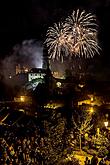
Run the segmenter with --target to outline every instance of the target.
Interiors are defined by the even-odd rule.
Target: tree
[[[86,112],[84,114],[83,110],[82,112],[77,111],[75,115],[73,115],[72,120],[73,118],[72,122],[73,120],[73,124],[77,133],[78,133],[79,138],[79,142],[80,150],[82,150],[82,136],[83,136],[87,133],[89,132],[93,125],[91,124],[92,116],[92,115]]]
[[[65,126],[65,119],[63,118],[61,118],[61,114],[57,112],[55,111],[57,110],[52,110],[52,114],[51,115],[48,119],[44,121],[44,127],[45,133],[43,145],[40,146],[40,152],[42,156],[43,154],[43,158],[46,165],[53,165],[51,164],[57,165],[58,163],[62,158],[64,148],[63,143],[64,145],[63,141]]]
[[[43,83],[41,84],[40,82],[33,93],[33,97],[35,100],[36,102],[36,99],[40,107],[41,105],[43,108],[44,103],[46,103],[49,98],[48,90],[45,83]]]

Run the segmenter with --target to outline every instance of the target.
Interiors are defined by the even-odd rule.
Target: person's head
[[[90,163],[90,159],[88,159],[88,163]]]
[[[102,161],[105,162],[107,160],[104,158],[102,158]]]
[[[94,152],[93,156],[96,157],[96,154]]]

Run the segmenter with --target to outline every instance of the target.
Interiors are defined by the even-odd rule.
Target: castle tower
[[[49,60],[48,54],[46,48],[44,46],[43,51],[43,69],[50,69]]]

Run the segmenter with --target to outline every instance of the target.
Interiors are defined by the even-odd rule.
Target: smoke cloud
[[[39,41],[37,41],[32,39],[30,40],[25,40],[20,44],[14,45],[13,49],[12,47],[12,51],[11,55],[7,55],[7,57],[1,62],[2,68],[2,73],[5,78],[6,78],[12,75],[12,76],[16,74],[15,73],[16,65],[20,64],[20,66],[24,66],[30,68],[42,68],[43,62],[43,47],[41,42]]]
[[[42,43],[35,40],[24,40],[21,44],[15,45],[13,49],[13,54],[15,58],[17,55],[17,62],[23,65],[26,65],[32,68],[32,67],[41,68],[42,68],[43,60],[43,48]]]

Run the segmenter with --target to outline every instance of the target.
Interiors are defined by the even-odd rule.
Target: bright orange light
[[[92,102],[94,100],[92,96],[91,99]]]
[[[108,121],[104,122],[105,127],[109,126],[108,125]]]
[[[94,108],[92,107],[90,107],[90,112],[93,113],[94,112]]]
[[[24,96],[21,96],[20,98],[21,102],[24,102],[25,100]]]

